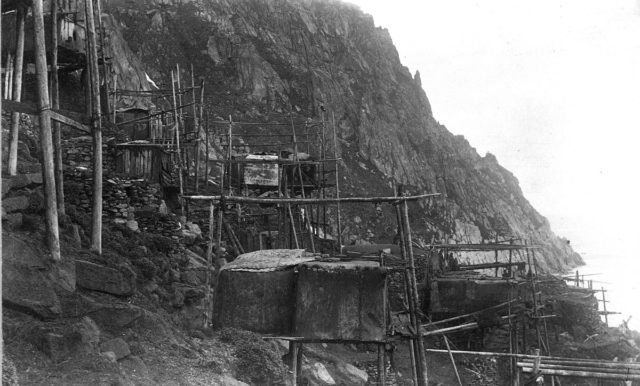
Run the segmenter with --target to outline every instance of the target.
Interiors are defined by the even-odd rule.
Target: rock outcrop
[[[415,232],[426,241],[452,238],[458,242],[477,242],[496,239],[525,238],[543,246],[542,257],[538,256],[543,268],[556,270],[580,264],[582,260],[566,243],[552,232],[548,221],[533,208],[523,195],[515,176],[501,166],[493,155],[480,156],[464,137],[451,134],[433,115],[418,73],[414,76],[402,65],[388,30],[375,26],[373,18],[352,5],[335,1],[215,0],[172,1],[150,0],[133,3],[121,0],[108,0],[105,9],[117,33],[111,39],[122,47],[124,39],[129,48],[111,51],[116,55],[121,51],[127,53],[127,63],[135,63],[130,58],[134,53],[146,73],[159,84],[169,84],[171,70],[179,63],[181,70],[193,66],[197,79],[205,82],[209,110],[221,117],[231,114],[238,120],[272,119],[290,114],[319,118],[324,108],[329,123],[335,118],[344,194],[390,194],[394,183],[406,184],[411,192],[440,192],[446,198],[423,204],[411,212],[423,214],[415,219]],[[350,232],[362,231],[358,238],[390,241],[394,228],[388,224],[351,224],[346,220]]]

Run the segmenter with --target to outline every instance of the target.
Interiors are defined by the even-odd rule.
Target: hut
[[[232,262],[222,267],[216,288],[216,294],[214,300],[214,308],[213,319],[215,327],[235,327],[261,333],[274,334],[291,334],[295,307],[295,297],[296,279],[295,268],[301,263],[315,260],[313,256],[308,254],[302,249],[291,250],[287,249],[274,249],[251,252],[241,255]]]
[[[305,338],[339,341],[381,341],[385,339],[387,323],[387,293],[386,289],[387,269],[372,261],[352,261],[348,262],[310,262],[301,264],[299,268],[297,290],[295,320],[295,335]]]

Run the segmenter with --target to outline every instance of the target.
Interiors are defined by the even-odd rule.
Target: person
[[[454,256],[453,253],[449,253],[448,256],[448,265],[450,270],[453,271],[458,271],[459,269],[459,264],[457,260]]]

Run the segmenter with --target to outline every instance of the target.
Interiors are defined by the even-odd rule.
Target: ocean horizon
[[[583,274],[586,287],[588,280],[592,280],[593,290],[605,289],[606,307],[608,311],[620,312],[621,313],[608,315],[608,323],[610,327],[617,327],[628,319],[628,327],[633,330],[640,331],[640,282],[634,261],[628,256],[618,256],[599,253],[581,253],[585,264],[570,271],[567,275],[575,277],[577,271],[581,277]],[[602,292],[598,292],[594,294],[598,300],[599,310],[604,310],[602,299]],[[603,321],[606,317],[600,316]]]

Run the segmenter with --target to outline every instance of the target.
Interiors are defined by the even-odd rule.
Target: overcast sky
[[[413,72],[419,70],[436,119],[454,133],[464,135],[482,156],[488,151],[496,155],[500,163],[516,175],[527,199],[549,220],[555,232],[570,239],[575,249],[586,255],[604,252],[635,254],[630,245],[640,236],[640,195],[639,187],[640,147],[638,143],[640,124],[640,0],[546,0],[530,1],[508,0],[349,0],[374,17],[376,25],[389,29],[402,61]]]

